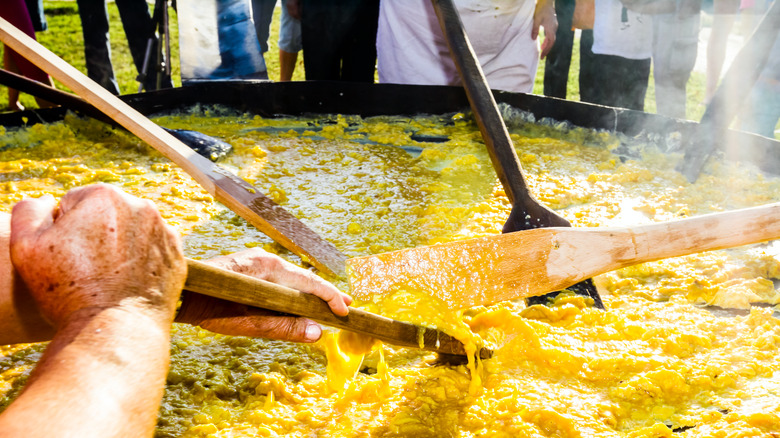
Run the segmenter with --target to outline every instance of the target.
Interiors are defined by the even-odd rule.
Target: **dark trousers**
[[[572,53],[574,37],[574,32],[572,29],[572,23],[575,5],[575,0],[555,0],[555,9],[558,21],[558,27],[556,32],[555,43],[546,58],[543,85],[543,91],[545,96],[555,97],[565,99],[567,96],[567,85]]]
[[[38,32],[44,31],[48,29],[48,24],[46,18],[44,14],[44,9],[42,0],[25,0],[26,5],[35,31]]]
[[[581,100],[602,105],[644,111],[644,105],[648,82],[651,63],[651,58],[635,60],[611,55],[592,54],[594,65],[598,65],[598,76],[595,77],[591,95],[581,96]]]
[[[556,33],[556,42],[545,60],[544,89],[544,95],[565,99],[567,98],[567,85],[571,61],[575,33],[572,29],[572,23],[575,4],[575,0],[557,0],[555,6],[559,26]],[[595,82],[598,78],[597,72],[598,68],[591,49],[593,44],[593,30],[582,30],[580,40],[580,68],[578,80],[580,91],[580,101],[593,102]]]
[[[301,20],[302,42],[306,80],[336,80],[373,83],[376,61],[376,39],[379,11],[379,0],[344,0],[336,2],[320,0],[301,0]]]
[[[109,38],[109,27],[107,6],[105,0],[77,0],[85,44],[85,58],[89,77],[114,94],[120,93],[113,70]],[[133,60],[139,74],[142,70],[148,41],[153,34],[153,23],[146,0],[116,0],[125,33]],[[149,66],[144,84],[145,90],[153,90],[157,89],[156,73],[153,66]],[[173,87],[169,76],[163,76],[161,88]],[[156,60],[157,46],[153,44],[151,50],[151,60]]]

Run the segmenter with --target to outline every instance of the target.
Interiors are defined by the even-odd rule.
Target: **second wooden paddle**
[[[495,170],[513,207],[510,216],[504,229],[512,231],[525,230],[543,227],[571,227],[569,222],[536,200],[530,192],[521,166],[512,141],[480,65],[468,39],[459,15],[452,0],[431,0],[453,60],[462,80],[468,99]],[[591,297],[597,307],[604,308],[595,286],[590,279],[584,278],[573,288],[577,292]]]
[[[348,316],[335,316],[325,301],[313,295],[241,274],[219,268],[193,260],[188,260],[188,274],[185,286],[186,290],[230,301],[280,312],[306,317],[329,326],[343,329],[372,337],[393,345],[428,350],[448,355],[467,356],[463,343],[441,331],[387,318],[351,307]],[[477,351],[479,358],[486,359],[492,356],[492,351],[482,348]]]
[[[485,305],[505,300],[534,296],[566,288],[586,278],[631,265],[705,251],[728,248],[780,238],[780,202],[757,207],[629,228],[543,228],[398,251],[348,260],[350,292],[353,297],[363,299],[378,294],[391,294],[397,290],[413,291],[430,295],[450,304],[453,309]]]
[[[194,152],[175,137],[90,79],[66,62],[0,17],[0,40],[69,88],[106,115],[150,145],[179,166],[220,202],[245,219],[275,241],[323,271],[343,277],[346,256],[288,212],[239,177]]]

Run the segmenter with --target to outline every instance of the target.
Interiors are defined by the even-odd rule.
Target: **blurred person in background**
[[[599,66],[598,76],[594,81],[591,95],[583,95],[581,100],[597,104],[643,111],[650,71],[652,51],[652,20],[650,16],[630,10],[618,0],[595,0],[595,13],[592,49],[593,62]]]
[[[251,0],[252,15],[252,19],[254,23],[255,31],[260,47],[260,53],[262,57],[266,72],[264,79],[268,79],[267,72],[267,64],[265,61],[265,54],[269,51],[268,40],[270,33],[270,27],[272,22],[274,9],[276,4],[276,0]]]
[[[567,85],[572,53],[575,31],[572,25],[572,21],[576,4],[575,0],[556,0],[554,6],[558,24],[555,39],[555,43],[546,58],[544,74],[544,95],[557,98],[566,99],[567,95]]]
[[[53,82],[49,75],[16,52],[5,46],[3,54],[5,69],[11,72],[20,74],[54,88]],[[35,39],[34,23],[31,18],[24,0],[3,0],[0,4],[0,16],[29,36]],[[9,109],[13,111],[20,111],[26,109],[19,101],[19,93],[16,89],[8,88]],[[36,22],[39,28],[44,29],[46,26],[45,17],[42,21],[42,8],[40,12],[36,11]],[[36,97],[36,101],[41,108],[54,106],[51,103]]]
[[[291,81],[297,64],[298,54],[302,49],[302,34],[299,10],[296,4],[297,0],[282,0],[282,5],[278,46],[279,48],[280,74],[280,81]]]
[[[558,21],[555,43],[546,58],[544,74],[543,91],[544,95],[563,99],[567,98],[567,86],[575,35],[575,27],[581,29],[580,34],[579,70],[578,81],[581,101],[592,101],[594,82],[598,76],[598,67],[593,61],[592,45],[593,41],[593,10],[577,12],[580,16],[576,19],[585,21],[575,23],[574,18],[579,2],[572,0],[560,0],[555,2],[555,9]],[[585,9],[592,7],[592,2],[583,2]]]
[[[326,2],[319,0],[288,0],[288,7],[292,17],[300,18],[304,66],[306,80],[330,80],[373,83],[375,71],[377,52],[376,48],[377,26],[379,11],[379,0],[343,0],[336,2]]]
[[[712,11],[713,19],[710,33],[707,44],[706,73],[706,86],[704,103],[708,104],[713,96],[720,80],[725,59],[729,36],[738,13],[740,0],[713,0]]]
[[[302,49],[302,42],[300,16],[300,8],[297,0],[282,0],[281,5],[279,39],[278,38],[280,73],[280,81],[291,81],[296,65],[298,54]],[[252,13],[257,36],[263,56],[269,50],[268,41],[276,0],[252,0]]]
[[[20,201],[10,214],[0,214],[0,345],[51,340],[19,395],[0,415],[0,436],[37,437],[67,436],[132,437],[153,435],[168,368],[171,322],[178,321],[193,324],[222,334],[252,336],[311,343],[320,338],[322,329],[315,322],[194,294],[183,296],[180,310],[175,317],[177,302],[185,280],[187,270],[179,234],[165,223],[154,205],[104,183],[72,189],[58,203],[50,196]],[[351,298],[312,273],[262,251],[252,250],[211,260],[211,264],[315,294],[327,301],[335,314],[346,315]]]
[[[741,124],[740,129],[770,138],[775,138],[775,129],[780,118],[780,37],[778,37],[773,45],[766,64],[749,95],[740,115]]]
[[[85,57],[88,75],[93,80],[115,95],[120,95],[120,90],[115,77],[112,63],[109,36],[109,21],[106,0],[77,0],[78,9],[81,20],[85,47]],[[153,41],[149,52],[156,55],[159,42],[154,36],[154,24],[146,0],[115,0],[133,60],[140,77],[142,73],[148,42]],[[157,82],[157,71],[146,73],[143,84],[145,90],[150,91],[158,89]],[[162,78],[160,88],[169,88],[173,86],[170,76],[162,72]]]
[[[553,47],[558,26],[552,1],[544,0],[535,1],[493,0],[489,1],[471,0],[456,0],[455,4],[467,35],[489,84],[492,89],[527,93],[532,90],[539,59],[545,57]],[[377,43],[379,82],[388,83],[434,85],[457,85],[461,82],[430,0],[381,0]],[[537,40],[540,28],[544,28],[545,38],[540,50]]]
[[[40,32],[48,30],[48,23],[44,13],[43,0],[24,0],[35,32]]]
[[[698,46],[698,39],[700,28],[701,0],[668,0],[663,7],[659,6],[657,10],[652,13],[653,27],[653,48],[652,59],[655,90],[656,113],[681,119],[686,118],[686,103],[687,97],[686,86],[695,65]]]

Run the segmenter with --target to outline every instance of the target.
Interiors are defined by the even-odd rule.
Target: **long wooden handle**
[[[150,145],[179,166],[217,200],[238,214],[274,240],[311,263],[321,270],[341,277],[345,275],[346,256],[303,224],[299,220],[249,184],[227,170],[218,166],[198,154],[160,127],[5,20],[0,17],[0,40],[68,87],[106,115]]]
[[[707,251],[736,247],[780,238],[780,202],[756,207],[706,215],[679,220],[627,228],[583,229],[561,229],[553,245],[557,249],[551,250],[547,263],[547,274],[550,279],[565,279],[565,283],[572,284],[582,279],[631,265]]]
[[[455,65],[461,77],[466,93],[487,148],[493,165],[510,201],[516,203],[536,202],[529,192],[519,160],[508,132],[483,72],[463,27],[462,22],[452,0],[431,0]]]
[[[185,289],[198,293],[247,305],[309,318],[326,325],[351,331],[369,336],[394,345],[422,349],[446,354],[463,356],[467,355],[463,343],[441,331],[391,319],[355,308],[351,308],[347,316],[338,316],[332,313],[327,303],[318,297],[276,284],[222,269],[194,260],[188,260],[188,273]],[[489,349],[481,348],[478,353],[481,358],[485,359],[493,355]]]

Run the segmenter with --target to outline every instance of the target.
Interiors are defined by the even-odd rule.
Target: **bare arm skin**
[[[321,327],[311,320],[282,315],[273,312],[200,295],[185,292],[176,322],[200,326],[211,331],[228,335],[239,335],[300,342],[316,342],[321,335]],[[54,337],[54,328],[41,314],[26,286],[12,267],[8,248],[10,233],[10,215],[0,214],[0,345],[46,341]],[[336,315],[346,315],[352,298],[311,272],[290,263],[273,254],[257,249],[251,249],[234,254],[213,259],[208,262],[217,266],[314,294],[327,301]]]
[[[230,335],[239,335],[300,342],[315,342],[321,337],[321,327],[316,323],[308,319],[281,315],[277,313],[196,294],[185,292],[179,314],[176,321],[197,325],[214,332]],[[352,298],[313,273],[290,263],[273,254],[257,249],[249,250],[208,260],[213,265],[313,294],[327,301],[333,312],[338,315],[346,315]]]
[[[153,204],[130,196],[110,186],[97,185],[73,190],[64,196],[58,209],[52,197],[21,201],[15,208],[11,220],[11,260],[37,304],[41,316],[57,331],[20,396],[0,416],[0,436],[24,436],[125,437],[152,436],[167,371],[170,327],[177,299],[187,273],[178,235],[164,223]]]
[[[15,343],[23,343],[38,342],[52,339],[54,335],[54,328],[42,317],[34,300],[21,279],[13,268],[10,256],[10,225],[11,215],[0,212],[0,346]]]
[[[552,48],[555,41],[558,24],[557,18],[554,7],[554,0],[537,0],[533,19],[532,34],[532,39],[536,40],[539,34],[540,26],[544,28],[544,32],[545,38],[541,45],[540,54],[540,58],[545,58]]]

